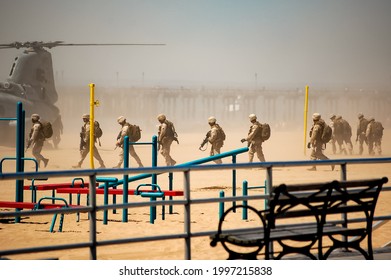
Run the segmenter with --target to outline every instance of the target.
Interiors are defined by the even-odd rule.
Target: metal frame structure
[[[101,169],[93,169],[58,171],[4,173],[0,175],[0,182],[3,180],[23,180],[27,178],[37,178],[72,177],[89,176],[90,186],[96,185],[96,176],[139,174],[145,173],[156,174],[175,172],[182,172],[184,177],[184,199],[169,201],[164,200],[160,201],[136,202],[112,205],[98,205],[96,198],[96,188],[89,188],[90,205],[85,207],[47,210],[4,212],[0,212],[0,218],[42,215],[51,214],[75,213],[83,211],[90,213],[89,226],[90,237],[88,242],[74,243],[58,245],[33,247],[4,250],[0,251],[0,257],[28,253],[83,248],[89,248],[90,254],[90,259],[96,260],[98,247],[130,243],[175,239],[184,239],[184,259],[191,260],[191,241],[193,237],[209,236],[216,233],[216,231],[211,231],[195,232],[191,230],[191,209],[192,205],[210,203],[231,202],[247,200],[265,199],[267,196],[263,195],[241,196],[235,196],[216,198],[192,199],[190,189],[191,184],[190,177],[190,173],[194,171],[235,170],[254,168],[266,168],[267,186],[266,193],[269,193],[273,183],[273,168],[289,167],[293,166],[334,165],[341,165],[341,182],[347,179],[347,171],[346,166],[349,164],[376,164],[391,163],[391,158],[373,158],[347,159],[316,161],[302,161],[268,162],[212,165],[193,165],[166,167],[147,168]],[[97,228],[96,224],[97,212],[112,209],[119,209],[150,206],[159,206],[162,205],[184,205],[184,228],[183,232],[167,235],[157,235],[140,237],[108,240],[97,240]],[[379,216],[374,218],[375,221],[391,220],[391,212],[389,215]],[[384,187],[382,191],[390,191],[391,187]],[[359,218],[356,222],[360,222]]]

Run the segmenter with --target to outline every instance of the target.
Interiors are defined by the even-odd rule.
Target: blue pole
[[[168,178],[169,176],[169,190],[172,191],[173,189],[173,174],[174,173],[170,172]],[[169,213],[172,214],[173,214],[173,205],[169,205]],[[170,195],[169,200],[173,200],[173,197],[171,196]]]
[[[236,197],[236,169],[233,169],[232,172],[232,196],[235,197]],[[232,155],[232,163],[235,164],[236,164],[236,154]],[[233,201],[232,204],[233,207],[237,206],[236,205],[236,201]],[[234,209],[233,211],[235,214],[236,210],[236,209]]]
[[[129,168],[129,137],[127,136],[125,136],[123,146],[124,144],[124,168]],[[123,204],[127,204],[128,202],[128,185],[129,181],[128,179],[129,175],[128,174],[124,174],[123,177]],[[128,208],[123,208],[122,217],[122,222],[128,222]]]
[[[248,182],[245,180],[244,179],[242,186],[243,184],[243,196],[248,196]],[[243,220],[247,220],[248,218],[248,213],[247,208],[244,207],[243,209],[242,218]],[[243,201],[243,206],[247,206],[248,205],[248,201],[246,200]]]
[[[24,115],[23,106],[21,102],[18,102],[17,105],[17,113],[16,111],[17,116],[16,139],[16,172],[22,172],[24,171],[23,164],[24,163],[22,159],[24,156],[24,120]],[[23,197],[23,186],[24,180],[16,180],[16,202],[23,202],[24,198]],[[20,217],[16,217],[15,219],[15,223],[19,223],[20,221]],[[22,209],[17,209],[15,210],[19,211]]]
[[[152,138],[152,167],[157,167],[157,158],[158,152],[157,137],[155,134]],[[156,220],[156,206],[150,206],[150,223],[152,223],[153,225],[155,218]],[[156,186],[157,182],[157,174],[152,174],[152,181],[151,179],[152,186],[152,190],[156,190],[155,184]],[[156,201],[156,198],[151,197],[150,200],[151,201]]]
[[[222,216],[223,216],[225,208],[224,210],[224,202],[219,202],[219,218],[220,220]],[[220,198],[224,198],[225,194],[224,196],[224,191],[220,191],[219,196]]]

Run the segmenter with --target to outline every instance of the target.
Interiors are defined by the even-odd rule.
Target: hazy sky
[[[42,41],[60,40],[69,43],[165,43],[163,47],[59,47],[51,50],[57,79],[60,84],[88,84],[92,82],[104,86],[127,85],[160,85],[273,86],[300,87],[306,85],[323,86],[391,87],[391,0],[385,0],[177,0],[20,0],[0,0],[0,43],[35,40]],[[13,59],[21,50],[0,50],[0,81],[7,78]]]

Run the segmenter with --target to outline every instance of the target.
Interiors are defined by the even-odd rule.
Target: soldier
[[[326,160],[329,158],[323,154],[323,145],[326,143],[323,143],[322,138],[323,131],[326,126],[326,124],[319,113],[314,113],[312,117],[313,121],[313,125],[310,131],[310,142],[309,142],[307,147],[312,148],[311,157],[310,155],[311,160]],[[317,171],[316,166],[311,167],[313,168],[311,168],[307,170],[313,171]],[[331,169],[334,170],[334,164]]]
[[[346,146],[348,150],[350,155],[352,155],[353,151],[353,146],[351,140],[352,132],[350,124],[344,119],[343,120],[342,116],[339,115],[334,118],[333,124],[334,122],[334,135],[335,139],[339,146],[339,153],[343,153],[342,152],[346,155],[347,153],[345,147]]]
[[[363,146],[364,142],[368,145],[366,134],[367,129],[368,121],[361,112],[358,115],[359,122],[358,123],[357,130],[356,143],[359,142],[359,155],[362,155],[363,151]]]
[[[336,149],[336,144],[335,127],[335,121],[336,115],[334,114],[333,113],[330,117],[331,123],[330,121],[330,126],[332,129],[333,133],[331,141],[332,149],[333,154],[336,154],[337,148]]]
[[[223,146],[225,138],[225,134],[223,130],[220,126],[220,125],[216,123],[216,118],[212,116],[208,118],[208,123],[212,129],[208,132],[208,136],[207,141],[212,144],[211,145],[210,156],[217,155],[215,154],[220,154],[221,147]],[[219,164],[223,163],[221,159],[218,159],[213,161],[218,164]]]
[[[369,155],[375,155],[375,150],[377,150],[378,156],[382,154],[381,142],[383,134],[384,129],[381,123],[377,121],[372,117],[368,120],[369,122],[367,126],[366,135],[366,136],[368,143],[368,149]]]
[[[32,123],[32,127],[30,132],[29,135],[29,139],[27,145],[27,150],[31,145],[33,146],[32,150],[32,154],[36,159],[38,163],[39,168],[40,164],[42,160],[44,164],[44,167],[48,167],[47,166],[49,159],[43,157],[41,153],[45,139],[45,138],[42,125],[39,120],[40,120],[40,116],[37,114],[32,114],[31,119]]]
[[[160,152],[164,158],[167,166],[172,166],[176,164],[176,162],[170,155],[170,150],[172,142],[175,141],[179,144],[177,133],[176,133],[174,125],[171,121],[167,120],[165,114],[161,114],[157,116],[157,118],[160,123],[158,131],[158,144],[160,151]]]
[[[130,123],[126,122],[126,120],[124,116],[120,116],[117,120],[118,124],[120,124],[122,128],[117,138],[116,147],[120,147],[122,148],[119,156],[119,161],[117,165],[113,168],[120,168],[124,160],[124,144],[123,146],[125,136],[129,136],[129,142],[136,142],[134,141],[136,140],[131,138],[131,132],[132,126]],[[129,145],[129,153],[136,161],[139,167],[143,167],[143,165],[138,155],[137,154],[133,145]]]
[[[80,159],[77,165],[72,167],[75,168],[81,168],[81,166],[83,162],[90,150],[90,115],[85,113],[82,117],[84,124],[81,128],[80,136],[81,140],[80,145]],[[95,145],[95,143],[97,140],[96,134],[94,137],[94,156],[98,161],[100,165],[100,168],[105,168],[105,165]]]
[[[249,162],[253,162],[254,154],[256,153],[258,158],[260,162],[265,162],[265,159],[262,148],[262,126],[257,120],[257,118],[255,114],[249,114],[249,119],[252,124],[250,127],[247,138],[240,139],[243,144],[246,140],[248,142],[249,150]]]

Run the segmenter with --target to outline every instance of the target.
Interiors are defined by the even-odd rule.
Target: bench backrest
[[[275,188],[272,193],[269,204],[269,208],[266,212],[266,217],[269,227],[272,228],[276,226],[276,221],[280,219],[313,217],[321,227],[326,221],[328,215],[348,213],[363,213],[366,219],[371,223],[379,194],[384,183],[389,180],[385,177],[380,179],[373,179],[346,181],[333,181],[329,183],[322,183],[287,185],[283,184]]]
[[[266,212],[266,219],[269,226],[271,228],[275,227],[278,219],[294,219],[299,218],[312,217],[312,222],[314,221],[319,224],[323,223],[322,214],[325,213],[327,205],[327,199],[332,192],[333,188],[338,186],[338,181],[333,181],[329,183],[319,183],[290,185],[288,186],[283,184],[273,189],[269,203],[269,208]]]
[[[329,199],[327,207],[327,216],[337,214],[360,213],[364,215],[367,221],[367,225],[371,226],[378,197],[383,185],[388,182],[388,178],[384,177],[379,179],[344,181],[338,183],[338,186],[334,187]]]

